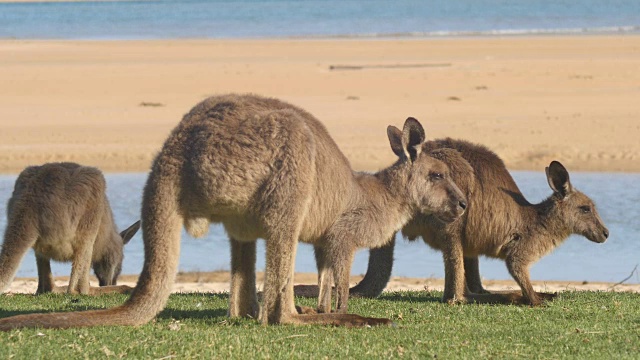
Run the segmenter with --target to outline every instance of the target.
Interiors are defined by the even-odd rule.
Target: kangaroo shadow
[[[0,319],[20,315],[36,314],[59,313],[72,312],[90,310],[103,310],[106,308],[95,306],[86,306],[88,305],[78,303],[78,307],[68,307],[64,309],[46,309],[44,308],[40,309],[18,310],[6,310],[0,309]]]
[[[409,292],[401,291],[389,291],[382,294],[376,299],[391,301],[427,302],[440,302],[442,297],[440,294],[435,294],[431,292],[423,291],[413,291]],[[294,285],[294,292],[295,296],[306,298],[317,298],[319,294],[319,289],[317,285]],[[361,297],[350,294],[350,298],[356,299]]]
[[[196,292],[194,293],[183,293],[173,294],[168,304],[157,316],[158,319],[173,319],[177,320],[186,319],[211,319],[226,318],[228,311],[228,305],[229,293],[220,293]],[[203,306],[200,301],[209,303],[213,301],[220,301],[223,300],[225,305],[221,307],[214,304],[207,304]],[[185,310],[183,304],[186,303],[192,304],[188,307],[198,307],[202,306],[202,308],[196,309],[190,308]],[[181,297],[182,301],[178,301]]]
[[[429,291],[387,291],[389,292],[384,292],[376,299],[387,301],[401,302],[414,303],[442,303],[442,294]]]
[[[167,307],[156,316],[156,318],[161,319],[167,319],[182,320],[187,319],[210,320],[217,320],[221,318],[226,319],[227,317],[228,309],[226,308],[203,309],[199,310],[188,310],[178,309]]]

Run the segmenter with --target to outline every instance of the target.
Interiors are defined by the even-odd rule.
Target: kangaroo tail
[[[123,305],[111,309],[77,312],[21,315],[0,319],[0,329],[5,331],[17,328],[58,328],[85,327],[105,325],[139,325],[147,323],[163,309],[169,297],[175,277],[179,257],[181,218],[178,211],[179,181],[179,166],[169,158],[162,160],[162,153],[157,159],[147,181],[144,191],[142,209],[142,225],[145,254],[144,266],[136,287],[131,296]]]
[[[9,286],[14,277],[25,254],[36,242],[38,235],[36,226],[29,220],[34,218],[27,208],[16,207],[9,216],[7,227],[5,230],[4,241],[0,255],[0,293],[3,293]]]

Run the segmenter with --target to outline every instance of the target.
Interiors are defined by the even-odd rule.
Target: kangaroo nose
[[[609,233],[608,229],[604,229],[603,232],[604,237],[607,238],[608,238],[609,234]]]
[[[464,200],[460,200],[459,202],[459,206],[464,210],[466,209],[467,205],[467,204]]]

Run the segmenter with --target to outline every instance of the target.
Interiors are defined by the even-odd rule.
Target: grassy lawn
[[[141,327],[108,327],[62,330],[25,330],[0,333],[0,355],[3,359],[70,358],[206,358],[242,359],[265,358],[442,358],[556,358],[603,359],[640,358],[640,294],[625,293],[585,292],[564,292],[555,301],[539,308],[518,306],[464,305],[450,306],[439,302],[440,292],[396,292],[387,293],[378,299],[350,299],[350,312],[369,316],[393,318],[396,327],[358,328],[354,329],[320,326],[263,326],[250,319],[227,319],[227,294],[173,294],[166,309],[151,323]],[[124,295],[108,295],[97,297],[58,295],[0,295],[0,317],[32,312],[84,310],[116,306],[124,301]],[[299,304],[313,306],[314,299],[296,299]]]

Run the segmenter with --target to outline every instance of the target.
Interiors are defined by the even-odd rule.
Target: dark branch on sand
[[[378,68],[379,69],[387,69],[410,68],[416,68],[439,67],[446,67],[451,66],[451,63],[423,63],[421,64],[384,64],[362,65],[330,65],[328,70],[357,70]]]
[[[612,289],[617,286],[622,284],[631,278],[637,270],[638,266],[638,264],[637,263],[629,275],[624,279],[617,283],[616,283],[609,288],[610,289]]]

